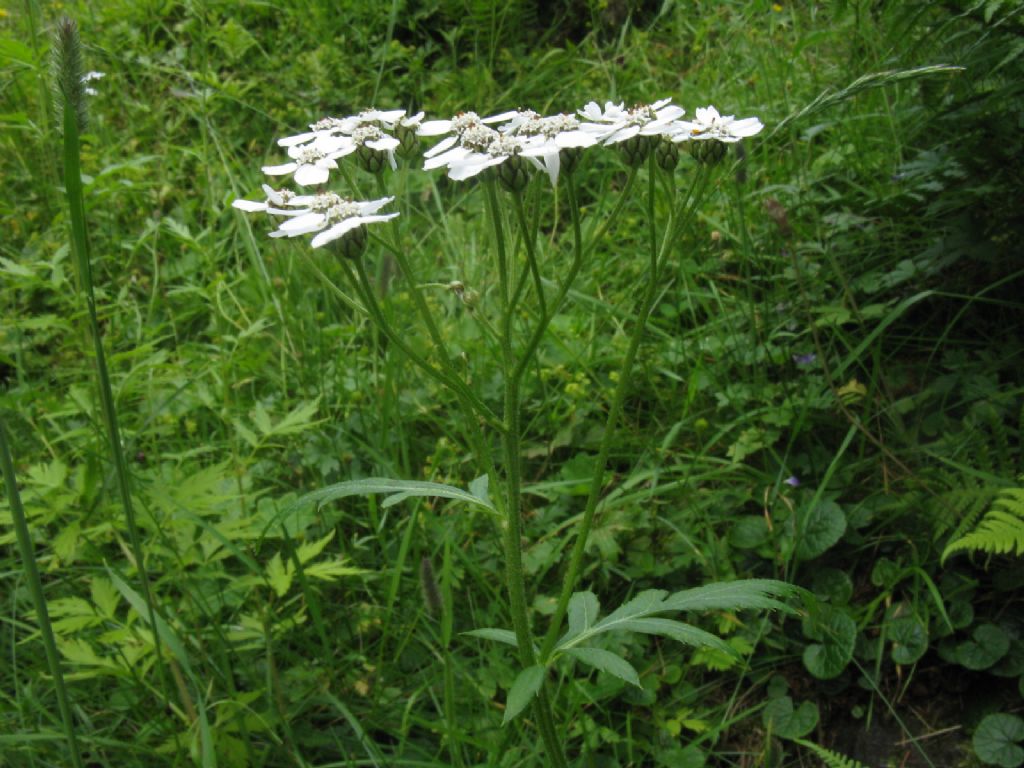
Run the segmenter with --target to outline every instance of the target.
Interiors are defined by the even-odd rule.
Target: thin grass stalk
[[[69,696],[66,689],[46,602],[29,528],[17,486],[14,465],[8,442],[5,421],[0,416],[0,467],[6,488],[18,546],[23,568],[35,609],[41,637],[43,642],[48,668],[53,680],[64,734],[74,768],[83,767],[77,743]]]
[[[94,359],[103,416],[128,531],[132,555],[135,559],[150,624],[154,629],[154,647],[164,698],[164,705],[168,703],[166,670],[163,662],[162,643],[155,629],[157,612],[145,563],[142,543],[132,502],[127,460],[121,440],[117,413],[98,321],[91,267],[91,257],[87,228],[81,170],[79,128],[79,115],[84,106],[72,102],[75,95],[62,88],[64,182],[69,207],[72,250],[74,254],[81,289],[86,299],[90,333],[94,348]],[[78,45],[77,28],[69,18],[60,22],[66,27],[61,40],[71,40],[70,47]],[[66,60],[77,53],[64,51],[64,65],[74,73],[74,66]]]

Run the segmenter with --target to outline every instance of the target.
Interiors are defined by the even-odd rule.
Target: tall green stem
[[[91,257],[87,232],[83,188],[81,179],[79,131],[75,107],[65,95],[63,106],[64,146],[64,180],[70,215],[72,246],[80,282],[87,304],[90,334],[93,342],[95,364],[102,410],[132,550],[147,607],[149,623],[153,630],[157,666],[159,670],[166,704],[166,674],[163,662],[160,636],[157,630],[156,611],[132,500],[127,462],[120,435],[118,418],[107,366],[97,314],[91,267]]]
[[[31,535],[16,483],[15,471],[7,437],[4,421],[0,417],[0,467],[5,485],[23,568],[34,606],[48,666],[54,684],[58,707],[72,764],[77,768],[83,768],[76,739],[69,697],[67,693],[39,572],[36,561]]]

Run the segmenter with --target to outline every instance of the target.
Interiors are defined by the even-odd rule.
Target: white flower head
[[[299,144],[289,147],[288,154],[293,162],[275,166],[263,166],[262,171],[268,175],[279,175],[294,174],[295,182],[302,186],[320,185],[326,183],[329,177],[329,170],[337,168],[336,158],[341,157],[355,151],[355,145],[350,137],[338,137],[339,144],[332,149],[325,146],[317,146],[317,142],[303,145]]]
[[[672,135],[672,140],[676,142],[691,140],[714,140],[725,143],[734,143],[758,133],[765,127],[757,117],[736,120],[733,115],[721,116],[714,106],[695,109],[695,119],[691,121],[678,121],[676,133]]]
[[[288,210],[282,206],[289,206],[296,195],[288,189],[276,190],[264,183],[262,187],[266,196],[265,201],[259,202],[242,199],[237,199],[232,202],[233,207],[246,212],[264,212],[274,215],[292,216],[297,215],[298,211]]]
[[[397,217],[399,213],[377,214],[381,208],[393,201],[394,197],[387,197],[372,201],[354,201],[329,192],[316,195],[297,196],[288,201],[288,205],[299,209],[273,233],[270,237],[294,237],[317,232],[311,242],[312,248],[319,248],[352,232],[366,224],[386,221]]]
[[[503,133],[523,139],[525,145],[521,154],[533,162],[547,172],[553,186],[557,184],[563,152],[567,150],[574,151],[592,146],[599,141],[593,133],[582,130],[579,120],[571,115],[561,114],[544,117],[531,110],[521,110],[511,119],[498,128]]]
[[[606,144],[620,143],[636,136],[656,136],[675,133],[678,129],[676,122],[686,111],[682,108],[671,104],[671,98],[666,98],[650,104],[642,104],[626,109],[623,103],[606,102],[603,110],[596,102],[591,101],[578,113],[588,121],[581,124],[580,129],[595,136],[596,140]]]

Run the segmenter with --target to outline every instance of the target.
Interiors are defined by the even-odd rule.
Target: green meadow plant
[[[506,694],[503,723],[508,723],[530,707],[550,765],[568,766],[566,723],[557,722],[555,700],[563,690],[552,681],[578,663],[640,687],[640,676],[631,662],[604,646],[608,633],[655,635],[734,656],[735,649],[716,635],[667,615],[709,610],[788,609],[783,600],[796,591],[784,582],[760,579],[708,584],[673,593],[658,589],[645,590],[603,616],[597,595],[579,588],[589,539],[605,488],[606,472],[648,319],[677,260],[685,253],[685,238],[731,145],[759,133],[761,121],[721,115],[714,107],[697,109],[693,120],[684,120],[684,110],[665,99],[635,106],[590,102],[576,113],[545,116],[524,108],[482,118],[471,110],[438,121],[400,111],[371,109],[345,118],[324,117],[302,133],[279,139],[290,161],[262,167],[269,176],[291,176],[300,191],[264,185],[265,200],[235,200],[242,211],[267,215],[278,224],[270,237],[290,239],[312,234],[310,259],[325,288],[362,315],[418,369],[443,387],[458,410],[461,433],[478,475],[466,488],[405,479],[373,478],[340,482],[304,496],[282,508],[282,517],[340,498],[356,495],[384,495],[383,508],[417,496],[445,498],[484,512],[492,518],[504,568],[504,593],[512,628],[482,627],[465,634],[514,647],[520,671]],[[524,536],[523,441],[531,423],[524,393],[540,371],[538,356],[550,324],[563,313],[574,282],[597,249],[612,249],[625,264],[637,258],[647,265],[635,293],[634,324],[607,393],[593,392],[593,397],[609,401],[583,507],[574,527],[565,533],[572,542],[558,597],[545,629],[532,625],[529,590],[523,563]],[[455,183],[476,179],[486,212],[489,283],[472,287],[456,280],[446,285],[479,324],[484,342],[468,358],[493,356],[500,372],[499,395],[474,379],[472,365],[452,354],[443,331],[444,319],[423,296],[427,286],[412,269],[415,238],[402,231],[389,183],[401,190],[403,178],[419,164],[421,139],[442,138],[422,154],[424,171],[443,168]],[[616,199],[595,206],[611,213],[597,226],[581,213],[578,170],[615,148],[629,175]],[[397,261],[426,340],[400,332],[372,274],[373,254],[383,252]],[[646,218],[642,243],[615,243],[615,223],[633,194],[640,194]],[[340,190],[353,187],[351,162],[376,177],[380,198],[361,201]],[[561,254],[543,229],[567,214],[571,251]],[[681,151],[692,157],[686,177],[679,171]],[[453,764],[461,764],[458,745],[449,745]]]

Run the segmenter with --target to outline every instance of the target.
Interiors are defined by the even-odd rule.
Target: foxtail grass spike
[[[77,23],[69,17],[64,16],[57,22],[56,44],[53,50],[53,74],[55,113],[59,118],[66,106],[70,106],[75,112],[79,132],[86,130],[88,123],[87,96],[80,37]]]

